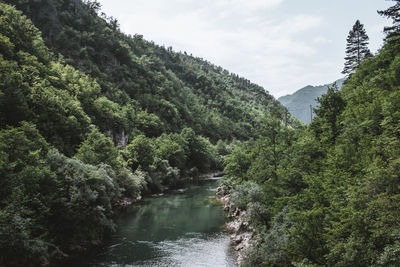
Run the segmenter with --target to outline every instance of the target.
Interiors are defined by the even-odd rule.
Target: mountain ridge
[[[263,117],[271,108],[284,112],[285,108],[261,87],[204,60],[179,53],[145,40],[139,35],[131,36],[120,32],[117,20],[100,13],[98,1],[63,0],[15,1],[0,0],[0,229],[2,237],[0,241],[0,266],[41,266],[78,254],[103,240],[115,231],[115,208],[124,203],[137,201],[144,194],[163,191],[181,184],[204,173],[223,170],[224,156],[230,153],[232,144],[255,138],[261,130]],[[288,123],[298,123],[293,119],[289,117]]]
[[[310,107],[311,104],[312,108],[317,108],[319,105],[316,99],[326,93],[328,88],[329,87],[336,83],[339,89],[343,86],[344,78],[343,78],[335,81],[336,82],[331,83],[318,86],[308,85],[298,90],[292,94],[289,94],[278,98],[277,100],[288,109],[291,114],[298,119],[304,123],[308,124],[311,122]],[[315,114],[313,111],[313,117]]]

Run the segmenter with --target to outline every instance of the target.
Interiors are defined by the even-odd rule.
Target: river
[[[202,180],[183,189],[173,191],[161,196],[146,198],[142,201],[130,207],[117,219],[118,229],[107,246],[93,256],[89,256],[79,260],[74,266],[214,266],[235,266],[234,253],[229,244],[229,235],[222,228],[227,219],[220,204],[216,202],[214,194],[217,186],[216,180]]]

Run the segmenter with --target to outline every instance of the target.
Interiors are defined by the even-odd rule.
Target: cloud
[[[227,9],[233,9],[245,11],[253,11],[255,10],[268,8],[275,7],[282,3],[284,1],[282,0],[220,0],[214,1],[210,0],[208,4],[214,4],[222,8]]]
[[[312,41],[312,43],[317,44],[331,44],[333,41],[323,36],[319,36],[315,37]]]
[[[369,32],[375,34],[381,34],[383,31],[384,27],[390,25],[387,23],[379,23],[374,25],[369,29],[368,30]]]
[[[123,6],[123,0],[100,0],[107,12],[111,15],[118,12],[118,18],[123,31],[130,34],[138,33],[143,34],[146,39],[155,41],[159,45],[171,46],[177,51],[185,51],[194,55],[208,60],[263,86],[268,90],[278,96],[277,89],[284,90],[291,87],[295,89],[298,81],[307,78],[304,61],[316,54],[315,43],[328,40],[320,36],[310,40],[304,40],[303,35],[320,27],[323,22],[323,17],[305,14],[298,14],[294,16],[275,16],[276,10],[285,1],[281,0],[174,0],[167,1],[161,0],[137,0],[131,9],[128,5],[125,9],[113,10],[117,6]],[[299,80],[292,81],[293,77]]]

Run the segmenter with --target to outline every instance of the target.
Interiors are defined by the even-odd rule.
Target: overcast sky
[[[102,11],[108,15],[118,19],[122,31],[128,34],[142,34],[146,39],[167,47],[172,46],[175,51],[184,51],[197,57],[201,57],[232,72],[244,77],[262,86],[276,97],[291,93],[307,85],[318,85],[330,83],[342,77],[341,72],[344,62],[346,38],[350,29],[358,18],[363,23],[370,38],[370,48],[374,53],[381,47],[383,37],[382,30],[385,25],[389,25],[390,21],[379,16],[376,11],[385,9],[394,3],[382,0],[98,0],[102,5]]]

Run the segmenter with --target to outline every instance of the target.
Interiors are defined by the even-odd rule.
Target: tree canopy
[[[364,28],[363,23],[362,25],[358,19],[353,26],[352,31],[351,29],[347,38],[346,53],[344,68],[342,72],[344,74],[349,74],[353,73],[360,64],[363,61],[369,56],[371,55],[370,51],[368,47],[368,42],[369,38]]]
[[[247,217],[255,235],[251,249],[247,252],[245,264],[250,266],[396,266],[400,264],[399,244],[400,208],[399,172],[400,168],[400,51],[398,32],[399,1],[392,7],[379,13],[393,20],[393,25],[386,28],[386,43],[376,55],[370,55],[367,36],[362,24],[357,20],[347,39],[345,74],[349,74],[341,91],[334,85],[320,98],[314,121],[306,127],[291,117],[285,118],[287,110],[261,87],[204,60],[148,42],[141,35],[129,36],[122,33],[116,20],[101,13],[98,1],[65,0],[11,1],[2,0],[0,7],[0,266],[34,266],[45,265],[78,253],[101,241],[115,231],[114,212],[123,200],[136,201],[142,194],[161,191],[184,183],[188,178],[203,173],[225,169],[227,174],[221,185],[231,193],[232,206],[247,210]]]
[[[400,1],[398,0],[391,0],[396,3],[395,4],[394,6],[388,8],[387,10],[379,11],[378,12],[379,15],[392,19],[392,23],[394,23],[390,26],[386,26],[384,29],[385,34],[386,32],[387,38],[393,37],[397,35],[399,35],[400,29]]]
[[[359,63],[345,82],[341,92],[334,85],[317,101],[321,104],[315,111],[317,116],[307,128],[291,128],[277,123],[271,113],[265,116],[264,125],[269,128],[253,142],[245,142],[234,147],[232,154],[225,158],[227,177],[223,184],[231,194],[234,207],[246,209],[251,226],[255,233],[252,248],[246,253],[245,266],[394,266],[400,265],[398,229],[400,225],[399,206],[399,171],[400,147],[399,122],[400,84],[399,67],[400,51],[396,36],[390,36],[376,55]],[[257,198],[249,198],[250,192],[257,192]],[[278,161],[274,156],[274,151],[278,151]]]
[[[97,1],[46,0],[42,1],[0,1],[0,266],[34,266],[43,265],[79,253],[104,239],[115,230],[113,219],[115,209],[120,203],[136,201],[143,194],[164,190],[183,184],[187,179],[208,172],[222,170],[223,157],[227,152],[227,145],[235,139],[245,140],[258,135],[257,129],[260,125],[259,116],[264,110],[264,102],[277,102],[262,88],[202,59],[175,52],[147,41],[140,36],[127,36],[119,30],[117,21],[100,13],[100,5]]]

